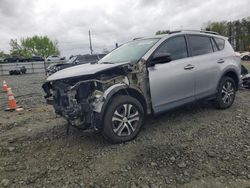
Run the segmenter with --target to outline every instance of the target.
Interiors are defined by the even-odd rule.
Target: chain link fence
[[[16,69],[17,69],[23,66],[25,67],[27,71],[26,72],[27,74],[36,73],[45,73],[46,68],[51,64],[56,62],[45,62],[41,61],[43,62],[26,62],[8,63],[0,63],[0,76],[5,75],[9,75],[9,71]],[[63,63],[64,63],[64,61],[60,62]]]

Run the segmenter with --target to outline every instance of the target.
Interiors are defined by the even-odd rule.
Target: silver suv
[[[208,99],[213,101],[216,108],[225,109],[233,104],[240,82],[240,58],[236,54],[226,38],[215,33],[202,31],[177,31],[169,34],[135,39],[125,44],[114,50],[95,64],[84,64],[64,69],[48,77],[43,87],[46,93],[46,97],[49,104],[53,104],[56,113],[66,118],[70,125],[76,126],[80,129],[87,129],[92,128],[102,132],[103,136],[113,143],[118,143],[128,141],[136,137],[142,127],[145,116],[151,114],[155,115],[190,102],[202,99]]]

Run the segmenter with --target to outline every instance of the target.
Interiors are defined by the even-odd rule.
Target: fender
[[[137,88],[133,87],[129,87],[127,84],[123,83],[119,83],[110,87],[104,92],[102,101],[97,104],[95,104],[95,108],[93,110],[95,113],[95,118],[97,121],[97,125],[96,123],[95,127],[100,130],[102,127],[103,119],[105,112],[105,111],[107,107],[111,101],[113,96],[120,93],[130,95],[129,90],[134,90],[141,94],[142,96],[142,92]],[[146,110],[146,105],[144,104],[142,104],[145,110]]]
[[[101,98],[101,100],[97,101],[91,103],[93,108],[92,109],[94,112],[101,113],[103,109],[106,104],[114,94],[118,92],[120,90],[128,88],[126,84],[116,84],[110,87],[106,90],[104,92]]]
[[[222,78],[229,73],[233,73],[236,79],[237,79],[236,86],[237,90],[238,90],[240,83],[240,79],[241,81],[239,74],[234,70],[236,69],[230,68],[225,70],[220,78],[218,83],[217,84],[217,90],[218,88],[218,87]]]
[[[92,103],[94,119],[95,119],[93,126],[96,130],[101,130],[102,128],[103,121],[103,117],[105,112],[105,110],[113,95],[114,95],[118,92],[122,90],[124,90],[129,87],[125,84],[123,83],[120,83],[113,85],[107,89],[104,93],[102,97],[102,100],[94,104]]]

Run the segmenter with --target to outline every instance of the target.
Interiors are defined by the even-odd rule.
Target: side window
[[[155,54],[168,53],[171,55],[172,60],[175,60],[187,57],[187,51],[186,42],[184,36],[178,36],[169,39],[161,46],[160,47],[155,53]]]
[[[218,51],[218,48],[213,38],[210,38],[214,52]]]
[[[192,54],[194,56],[201,55],[213,52],[212,43],[211,45],[210,39],[209,37],[203,36],[190,35],[190,37],[189,35],[190,41],[191,45],[190,43]]]
[[[214,39],[219,49],[219,50],[223,50],[225,45],[225,40],[220,38],[214,37]]]

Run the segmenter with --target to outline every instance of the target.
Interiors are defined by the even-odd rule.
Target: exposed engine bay
[[[99,130],[102,126],[102,115],[112,96],[118,93],[126,95],[137,95],[144,104],[145,102],[145,108],[150,114],[150,100],[147,69],[145,63],[142,59],[139,63],[133,64],[128,63],[95,73],[91,75],[86,75],[55,80],[44,83],[43,88],[46,94],[45,98],[47,98],[47,103],[53,105],[56,113],[65,118],[72,125],[82,129],[93,128]]]

